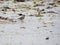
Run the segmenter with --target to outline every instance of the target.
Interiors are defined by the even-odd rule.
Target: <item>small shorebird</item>
[[[20,14],[18,15],[22,17],[18,18],[19,19],[22,21],[24,20],[25,16],[26,15]]]
[[[26,15],[21,14],[17,14],[21,17],[17,18],[22,21],[24,20],[25,16]]]

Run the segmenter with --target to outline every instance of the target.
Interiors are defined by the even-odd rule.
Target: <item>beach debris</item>
[[[47,27],[45,24],[43,27]]]

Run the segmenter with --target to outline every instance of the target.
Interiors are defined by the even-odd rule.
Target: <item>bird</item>
[[[17,19],[21,19],[19,20],[23,21],[25,17],[25,15],[23,15],[19,18]]]

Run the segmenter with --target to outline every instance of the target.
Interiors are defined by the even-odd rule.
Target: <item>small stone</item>
[[[37,27],[38,29],[40,28],[38,27]]]
[[[56,45],[58,45],[57,43]]]
[[[4,11],[4,9],[1,10]]]
[[[46,40],[49,40],[49,37],[46,37]]]
[[[54,31],[49,31],[52,32]]]
[[[45,9],[40,10],[43,11],[45,11]]]
[[[26,29],[26,27],[19,27],[22,29]]]
[[[3,14],[6,14],[6,12],[3,12]]]
[[[45,9],[50,9],[54,7],[52,7],[49,6]]]
[[[59,4],[57,5],[60,5],[60,1],[56,2]]]
[[[28,16],[32,16],[34,15],[30,15]]]
[[[0,32],[5,32],[3,30]]]
[[[49,5],[53,5],[52,6],[56,3],[49,3]]]
[[[8,18],[5,18],[6,21]]]
[[[46,27],[48,26],[44,26],[42,27]]]
[[[12,9],[13,12],[15,12],[15,9]]]

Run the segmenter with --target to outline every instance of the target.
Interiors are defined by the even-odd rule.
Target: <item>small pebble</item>
[[[3,8],[2,11],[5,11]]]
[[[56,3],[49,3],[49,5],[53,5],[52,6]]]
[[[39,29],[41,27],[36,27]]]
[[[54,31],[49,31],[52,32]]]
[[[3,30],[1,31],[0,32],[1,32],[5,33],[4,32]]]
[[[6,21],[8,18],[5,18]]]
[[[50,9],[54,7],[52,7],[49,6],[45,9]]]
[[[22,29],[26,29],[26,27],[19,27]]]
[[[34,15],[30,15],[28,16],[32,16]]]
[[[48,26],[44,26],[42,27],[46,27]]]
[[[56,45],[58,45],[57,43]]]
[[[46,37],[46,40],[49,40],[49,37]]]
[[[12,9],[13,12],[16,12],[14,11],[16,10]]]
[[[44,9],[40,10],[42,11],[46,10]]]

